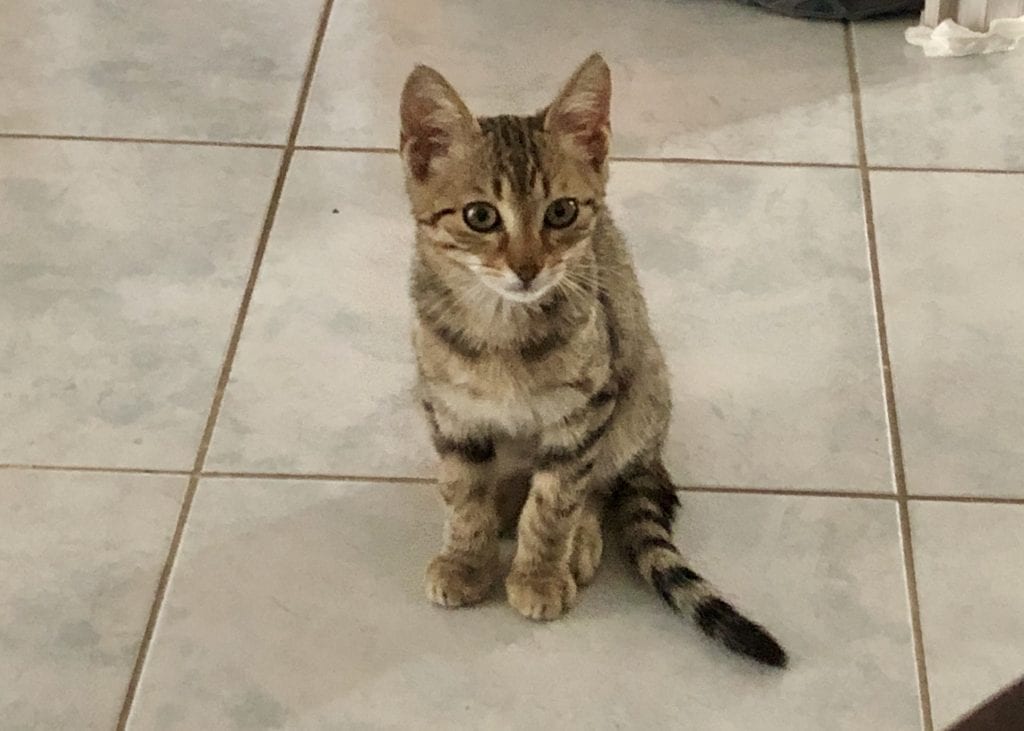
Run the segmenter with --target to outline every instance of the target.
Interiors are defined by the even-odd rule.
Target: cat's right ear
[[[479,132],[479,125],[451,85],[436,70],[419,64],[407,78],[402,93],[400,110],[401,126],[400,148],[403,159],[411,176],[420,183],[430,177],[433,162],[449,157],[463,154],[473,135]]]

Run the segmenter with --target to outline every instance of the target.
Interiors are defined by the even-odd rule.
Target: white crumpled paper
[[[976,32],[948,19],[943,21],[936,27],[918,26],[906,29],[905,36],[907,42],[922,47],[926,56],[932,57],[986,54],[1013,50],[1024,35],[1024,16],[1017,18],[999,19],[992,21],[987,32]]]

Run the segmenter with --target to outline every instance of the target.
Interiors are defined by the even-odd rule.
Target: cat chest
[[[460,420],[473,423],[490,424],[512,433],[530,432],[557,421],[585,405],[601,373],[580,363],[551,364],[547,369],[528,368],[501,358],[494,357],[480,360],[469,367],[461,363],[451,363],[433,378],[427,378],[425,384],[431,399]]]

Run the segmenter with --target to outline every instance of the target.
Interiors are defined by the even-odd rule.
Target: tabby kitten
[[[646,307],[625,243],[605,206],[609,141],[610,72],[601,56],[587,58],[548,108],[531,116],[474,117],[447,81],[430,67],[417,66],[406,80],[401,101],[401,151],[417,234],[410,289],[418,317],[414,337],[421,397],[440,459],[439,488],[448,510],[441,553],[426,568],[426,592],[432,601],[451,608],[483,601],[499,578],[499,536],[504,526],[517,527],[517,550],[505,583],[509,603],[529,619],[555,619],[569,610],[580,587],[592,580],[602,556],[602,520],[616,523],[631,562],[674,610],[691,614],[700,629],[729,648],[771,666],[785,666],[787,655],[767,630],[743,617],[684,562],[671,537],[678,498],[660,458],[671,413],[666,363],[650,329]]]

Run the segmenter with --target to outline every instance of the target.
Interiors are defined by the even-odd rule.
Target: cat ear
[[[608,154],[610,139],[610,106],[611,80],[609,68],[601,56],[595,53],[580,65],[545,114],[545,129],[559,140],[564,149],[587,161],[598,171],[602,169]]]
[[[461,152],[473,134],[480,130],[477,122],[451,85],[436,70],[419,64],[410,74],[406,81],[402,92],[400,110],[401,126],[400,149],[409,171],[416,180],[422,182],[430,175],[432,162],[437,159]]]

